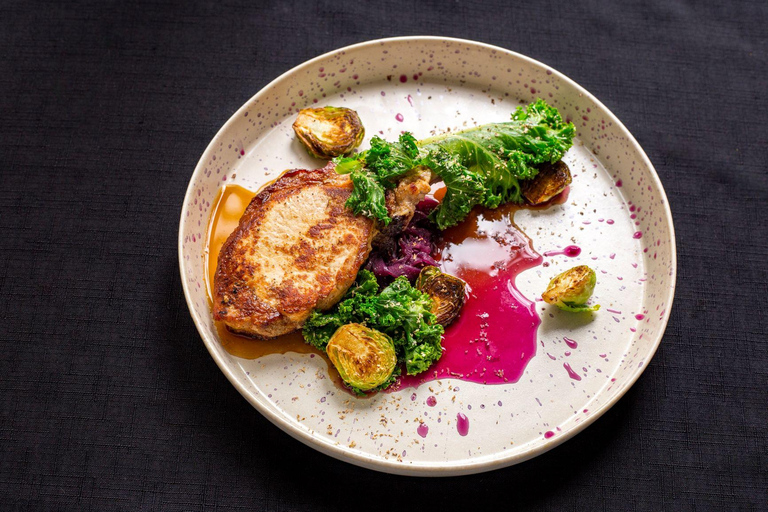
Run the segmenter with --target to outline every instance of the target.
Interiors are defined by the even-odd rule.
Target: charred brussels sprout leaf
[[[321,108],[308,108],[300,111],[293,125],[294,131],[309,153],[318,158],[329,159],[348,153],[360,145],[364,137],[364,128],[357,113],[353,110],[347,108],[326,106]]]
[[[433,303],[431,311],[436,317],[436,322],[444,326],[450,325],[460,312],[465,300],[465,283],[460,279],[451,275],[443,273],[436,267],[431,266],[423,268],[416,282],[416,286],[420,291],[429,295]]]
[[[600,309],[599,305],[590,306],[586,304],[593,292],[596,284],[596,273],[587,266],[582,265],[570,269],[560,274],[551,280],[546,291],[542,295],[543,301],[555,305],[564,310],[574,312],[596,311]]]
[[[396,368],[397,358],[394,343],[390,337],[381,332],[353,322],[338,328],[331,338],[326,348],[327,355],[338,371],[344,382],[357,392],[367,391],[381,386],[390,380]]]
[[[572,180],[569,167],[561,160],[553,164],[545,163],[539,168],[539,172],[536,177],[530,180],[525,180],[521,182],[521,188],[523,196],[530,205],[539,205],[548,201],[565,190]]]

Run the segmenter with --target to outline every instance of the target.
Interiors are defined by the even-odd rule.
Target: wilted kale
[[[393,339],[398,356],[398,360],[405,363],[407,375],[415,375],[425,370],[442,355],[441,337],[444,331],[443,327],[435,322],[435,316],[431,313],[432,299],[412,286],[405,277],[400,277],[380,292],[375,276],[367,270],[361,270],[354,285],[349,289],[341,301],[328,312],[314,311],[304,326],[302,333],[306,342],[324,351],[331,337],[338,328],[349,323],[359,323],[387,334]]]
[[[458,223],[468,215],[474,206],[483,202],[486,190],[481,177],[462,164],[458,156],[439,147],[430,151],[424,159],[423,163],[441,177],[446,187],[446,192],[440,205],[432,212],[431,217],[439,229],[443,230]]]
[[[384,188],[378,179],[372,174],[365,169],[361,169],[350,172],[350,178],[353,184],[353,190],[345,205],[348,208],[356,215],[362,214],[370,218],[376,219],[382,222],[386,225],[391,221],[386,206],[385,201]]]
[[[339,172],[347,172],[351,168],[355,191],[346,204],[354,211],[388,224],[389,218],[385,203],[384,190],[393,187],[396,179],[418,165],[427,166],[444,181],[447,189],[445,199],[433,215],[433,219],[441,230],[461,222],[477,204],[493,209],[507,202],[522,202],[519,180],[533,179],[542,163],[559,161],[571,146],[575,130],[573,124],[564,122],[557,109],[540,99],[526,107],[518,107],[509,122],[489,124],[467,130],[434,137],[416,142],[409,132],[402,135],[397,143],[388,143],[378,137],[374,137],[369,150],[361,154],[357,161],[348,159],[338,168]]]
[[[385,188],[393,188],[396,183],[395,179],[406,173],[417,165],[416,160],[419,154],[416,141],[410,133],[403,133],[397,143],[389,143],[377,136],[372,137],[370,149],[360,154],[358,158],[342,158],[335,160],[337,172],[341,174],[349,173],[354,186],[353,192],[345,205],[356,214],[362,214],[370,218],[382,221],[386,226],[391,220],[387,211],[384,192]]]
[[[377,136],[372,137],[370,149],[366,151],[364,157],[365,167],[375,173],[379,180],[388,188],[395,185],[394,179],[406,173],[417,165],[416,159],[420,155],[416,140],[410,133],[406,132],[400,135],[398,142],[394,143],[389,143]]]
[[[517,107],[510,122],[489,124],[468,130],[419,141],[422,151],[432,151],[440,149],[457,158],[464,167],[480,176],[485,190],[482,204],[490,209],[508,202],[522,202],[518,180],[533,179],[538,172],[538,166],[546,162],[553,163],[561,159],[571,146],[575,130],[573,124],[564,122],[556,109],[540,99],[526,107]],[[454,224],[464,219],[452,215],[446,215]],[[440,169],[435,167],[434,172],[440,175]]]

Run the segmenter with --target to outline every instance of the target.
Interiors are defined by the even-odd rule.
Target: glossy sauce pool
[[[459,317],[446,330],[443,341],[444,353],[441,359],[426,372],[417,376],[404,376],[390,391],[441,378],[453,378],[486,384],[500,384],[518,381],[536,350],[536,334],[540,321],[533,302],[522,295],[515,286],[515,277],[521,272],[542,263],[542,257],[533,250],[531,242],[513,222],[515,212],[521,206],[507,205],[494,210],[475,209],[462,224],[445,231],[437,245],[436,258],[443,270],[464,280],[468,286],[467,299]],[[220,248],[238,225],[239,220],[255,193],[236,185],[229,185],[222,188],[215,202],[208,228],[206,270],[209,301]],[[216,322],[221,345],[232,355],[248,359],[291,352],[312,354],[322,357],[328,365],[330,378],[339,388],[342,384],[338,373],[322,352],[304,342],[300,331],[271,340],[258,340],[230,333],[221,323]],[[434,195],[439,198],[441,190]]]
[[[446,330],[443,340],[444,352],[442,358],[423,374],[401,378],[400,387],[415,386],[424,382],[441,378],[453,378],[485,384],[500,384],[518,381],[536,351],[536,334],[540,321],[533,302],[524,297],[515,286],[515,277],[521,272],[542,263],[542,257],[533,250],[530,240],[518,229],[513,220],[517,205],[505,205],[495,210],[475,209],[463,223],[445,231],[437,246],[437,259],[443,271],[463,279],[467,284],[468,292],[466,301],[459,316]]]

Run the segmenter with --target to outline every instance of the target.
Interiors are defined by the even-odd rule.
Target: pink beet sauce
[[[461,413],[457,413],[457,429],[458,433],[462,436],[466,436],[469,431],[469,420],[465,414]]]
[[[581,252],[581,248],[574,245],[570,245],[562,249],[558,250],[546,251],[543,256],[547,256],[564,255],[570,257],[574,257],[578,256]]]
[[[563,338],[563,339],[567,346],[572,349],[576,349],[578,345],[578,343],[574,340],[570,338],[566,337]]]
[[[453,378],[485,384],[500,384],[518,381],[528,363],[536,352],[536,334],[540,320],[535,310],[535,303],[523,296],[515,286],[515,278],[520,272],[540,264],[543,258],[534,251],[529,240],[513,223],[514,205],[492,210],[476,210],[460,225],[445,231],[442,239],[438,244],[437,259],[445,272],[459,277],[467,283],[468,295],[459,317],[447,328],[443,340],[444,353],[441,359],[425,373],[415,376],[404,376],[396,387],[400,389],[440,378]]]

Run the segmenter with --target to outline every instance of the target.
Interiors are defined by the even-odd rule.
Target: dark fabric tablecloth
[[[299,3],[232,0],[206,3],[5,1],[0,6],[0,499],[1,510],[411,510],[768,510],[768,320],[768,120],[768,4],[764,2],[539,2],[517,5],[500,1],[358,2],[318,1]],[[524,464],[484,474],[450,479],[416,479],[379,474],[331,459],[290,438],[255,411],[226,380],[204,348],[182,296],[175,243],[182,198],[197,160],[218,129],[240,105],[279,74],[321,53],[356,42],[395,35],[443,35],[478,40],[515,50],[557,68],[596,95],[626,124],[654,162],[672,204],[679,254],[678,288],[671,319],[659,351],[635,386],[601,419],[566,444]]]

